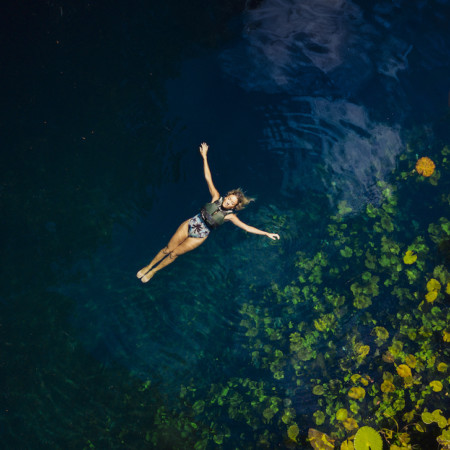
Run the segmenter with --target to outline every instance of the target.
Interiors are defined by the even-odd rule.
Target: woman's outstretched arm
[[[275,233],[270,233],[256,228],[248,225],[239,220],[237,216],[233,214],[229,214],[231,215],[226,216],[225,220],[229,220],[230,221],[235,225],[250,233],[254,234],[263,235],[268,237],[273,240],[277,240],[281,238],[280,237],[279,235]]]
[[[212,203],[220,198],[220,195],[213,183],[212,178],[207,159],[208,145],[204,142],[200,145],[199,149],[201,154],[203,158],[204,168],[204,175],[207,182],[210,193],[212,197]]]

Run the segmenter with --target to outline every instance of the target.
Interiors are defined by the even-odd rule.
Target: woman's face
[[[230,195],[225,197],[222,204],[223,208],[228,209],[233,209],[238,203],[238,199],[236,195]]]

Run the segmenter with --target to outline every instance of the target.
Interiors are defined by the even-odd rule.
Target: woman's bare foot
[[[141,279],[149,270],[150,268],[151,267],[147,266],[145,267],[138,272],[137,273],[137,278]]]
[[[143,283],[147,283],[154,275],[156,273],[152,270],[150,271],[146,274],[146,275],[141,278],[141,280]]]

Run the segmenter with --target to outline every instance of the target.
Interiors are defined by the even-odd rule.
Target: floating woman
[[[177,257],[194,249],[202,244],[207,238],[211,230],[216,228],[224,223],[225,221],[230,222],[250,233],[266,236],[273,240],[281,239],[278,234],[266,232],[246,224],[239,220],[235,213],[245,207],[252,199],[245,196],[241,189],[236,189],[228,192],[225,198],[221,197],[213,183],[207,159],[208,145],[203,142],[199,148],[201,154],[203,158],[204,168],[204,175],[207,182],[210,193],[212,197],[211,202],[204,206],[199,214],[181,224],[167,245],[155,257],[151,262],[137,273],[137,277],[144,283],[148,282],[157,272],[173,262]]]

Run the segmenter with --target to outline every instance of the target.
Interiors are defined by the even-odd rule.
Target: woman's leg
[[[181,244],[185,240],[188,238],[188,227],[189,219],[181,224],[175,233],[170,240],[167,246],[158,252],[158,253],[151,262],[137,273],[137,277],[141,278],[155,265],[169,254],[173,250]]]
[[[180,245],[170,252],[168,256],[157,266],[149,271],[146,275],[141,278],[141,282],[147,282],[153,277],[155,273],[173,262],[177,257],[194,249],[201,245],[208,237],[200,238],[195,238],[189,237],[180,244]]]

